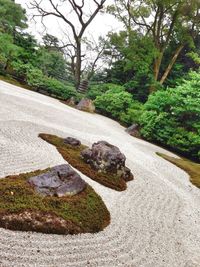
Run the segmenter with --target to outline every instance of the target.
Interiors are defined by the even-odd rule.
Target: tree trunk
[[[77,43],[76,59],[75,70],[75,81],[76,89],[78,89],[80,84],[81,78],[81,64],[82,66],[81,62],[82,64],[81,53],[81,44],[79,40]]]
[[[174,55],[165,71],[160,81],[161,86],[165,81],[169,74],[173,66],[177,59],[177,58],[184,47],[184,45],[180,45],[176,50]]]
[[[6,62],[5,66],[4,67],[4,71],[7,72],[10,64],[10,60],[8,59]]]
[[[160,52],[158,57],[155,59],[154,64],[154,77],[155,81],[158,81],[159,74],[160,70],[160,68],[163,56],[163,52]]]
[[[163,56],[163,52],[159,52],[159,54],[157,58],[155,59],[153,67],[154,79],[156,81],[158,81],[160,70],[160,68]],[[150,94],[153,93],[156,89],[154,85],[151,85],[149,89]]]

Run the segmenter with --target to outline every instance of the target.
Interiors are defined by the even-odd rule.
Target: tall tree
[[[10,0],[0,0],[0,63],[1,67],[4,71],[4,72],[8,70],[12,61],[18,56],[22,50],[15,42],[15,37],[20,31],[21,30],[27,27],[26,20],[27,20],[24,9],[22,9],[21,5],[15,3],[14,1]]]
[[[0,31],[2,32],[6,32],[11,34],[15,31],[16,27],[21,28],[25,28],[27,27],[26,22],[27,19],[25,15],[25,10],[23,9],[22,8],[20,4],[16,4],[14,1],[10,0],[0,0]]]
[[[74,67],[74,78],[77,89],[80,84],[82,68],[82,42],[85,31],[103,7],[106,0],[94,0],[90,1],[90,7],[88,8],[88,3],[84,0],[79,1],[75,0],[60,0],[56,1],[50,0],[43,1],[43,0],[38,1],[34,0],[31,3],[31,9],[37,10],[38,14],[35,16],[39,16],[43,19],[48,16],[53,16],[61,20],[71,29],[72,37],[72,42],[69,42],[69,38],[64,46],[72,49],[72,63]],[[47,6],[47,1],[49,5],[49,9]],[[73,20],[72,12],[75,19]],[[88,9],[92,12],[87,12]],[[65,12],[67,9],[68,13]]]
[[[108,11],[116,16],[124,25],[128,31],[133,28],[139,31],[143,34],[152,38],[154,45],[157,50],[157,55],[154,60],[153,69],[154,79],[162,84],[165,82],[179,55],[186,45],[189,44],[191,48],[193,45],[193,39],[199,34],[200,20],[200,4],[199,0],[122,0],[115,0],[115,5],[109,7]],[[161,74],[161,65],[164,59],[166,60],[165,53],[171,42],[176,42],[176,46],[174,51],[169,57],[167,66]],[[155,87],[151,86],[151,91],[155,90]]]

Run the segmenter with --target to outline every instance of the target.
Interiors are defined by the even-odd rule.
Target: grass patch
[[[18,214],[25,211],[38,213],[45,216],[49,214],[63,219],[68,223],[69,228],[67,233],[73,234],[90,232],[93,233],[103,230],[110,222],[110,214],[100,196],[88,185],[85,190],[78,194],[73,196],[68,196],[59,198],[57,197],[44,196],[37,194],[33,188],[26,182],[28,178],[38,175],[47,171],[47,170],[42,171],[37,171],[13,176],[9,176],[0,180],[0,227],[4,227],[2,220],[3,216],[7,215]],[[39,232],[62,234],[67,232],[57,227],[55,219],[55,225],[50,224],[48,228],[48,221],[44,221],[44,227],[36,230]],[[16,225],[14,221],[13,224],[9,224],[8,229],[15,230],[32,230],[28,222]]]
[[[64,143],[64,139],[56,136],[55,135],[45,134],[41,133],[43,134],[39,134],[39,137],[51,144],[55,146],[64,159],[75,168],[93,180],[103,185],[116,190],[118,191],[122,191],[126,189],[127,187],[126,183],[123,178],[119,176],[111,174],[112,173],[108,174],[97,172],[96,170],[92,169],[90,165],[84,162],[85,161],[81,158],[80,154],[83,149],[87,148],[87,146],[82,145],[78,147],[74,147],[70,145],[68,145]]]
[[[178,158],[171,157],[167,155],[160,153],[157,152],[156,154],[167,160],[172,163],[179,167],[188,173],[190,177],[190,181],[196,186],[199,188],[200,188],[200,164],[196,163],[184,158],[176,159]]]
[[[8,75],[6,76],[0,75],[0,80],[4,81],[5,82],[9,83],[16,86],[21,87],[25,89],[31,90],[31,87],[27,84],[20,82]]]

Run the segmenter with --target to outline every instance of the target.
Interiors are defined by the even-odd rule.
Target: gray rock
[[[72,146],[80,146],[81,144],[81,142],[77,139],[72,137],[68,137],[64,139],[64,143],[67,144],[71,145]]]
[[[139,125],[138,124],[134,124],[132,125],[125,130],[126,132],[132,136],[137,137],[139,137],[137,138],[141,137],[139,130]]]
[[[32,177],[28,179],[29,184],[33,186],[38,193],[43,195],[46,196],[55,196],[60,197],[64,196],[75,195],[84,190],[86,186],[86,185],[85,181],[81,178],[79,174],[74,171],[70,166],[71,165],[64,164],[52,168],[46,173],[36,176]]]
[[[115,147],[117,146],[112,145],[105,141],[100,141],[98,142],[93,144],[91,149],[86,149],[81,152],[81,155],[83,159],[86,163],[90,164],[92,168],[100,172],[109,173],[115,174],[120,176],[126,181],[132,180],[133,176],[130,170],[125,165],[126,158],[125,155],[120,152],[119,148]]]
[[[85,111],[92,113],[96,112],[95,111],[95,107],[93,101],[89,99],[85,98],[84,98],[78,103],[79,104],[75,107],[80,110]]]
[[[72,97],[68,99],[67,98],[66,103],[71,106],[72,106],[72,107],[76,105],[75,100],[75,99],[76,98]]]

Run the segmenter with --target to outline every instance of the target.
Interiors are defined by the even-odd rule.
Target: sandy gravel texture
[[[156,146],[129,136],[118,123],[99,115],[85,113],[66,106],[56,100],[0,81],[0,177],[45,168],[65,162],[53,146],[45,142],[37,137],[39,133],[44,132],[58,135],[64,137],[70,136],[80,139],[83,143],[90,145],[97,140],[105,140],[119,147],[127,158],[127,165],[135,175],[135,180],[128,183],[128,189],[123,192],[116,192],[97,183],[82,175],[85,180],[101,195],[111,214],[111,223],[104,231],[97,234],[86,234],[75,236],[67,236],[49,235],[26,232],[17,232],[0,229],[0,267],[30,267],[81,267],[90,266],[113,267],[123,266],[128,267],[200,267],[200,191],[189,182],[188,175],[180,169],[156,155],[155,151],[172,154]]]

